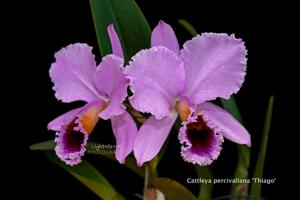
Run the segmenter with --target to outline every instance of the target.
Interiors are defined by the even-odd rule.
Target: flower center
[[[99,120],[99,113],[106,109],[109,105],[108,103],[104,103],[99,106],[99,104],[94,104],[96,105],[92,106],[87,110],[80,116],[79,120],[82,126],[82,128],[85,132],[85,133],[89,135],[92,131],[96,125]]]
[[[188,103],[185,101],[177,101],[175,107],[176,111],[178,112],[180,117],[182,121],[186,121],[187,120],[189,115],[191,111],[190,112],[190,107]]]
[[[68,127],[66,131],[67,131],[63,139],[64,141],[65,146],[65,150],[69,153],[80,151],[82,145],[84,141],[84,133],[78,131],[74,131],[73,128],[75,123],[73,121]]]
[[[192,145],[192,149],[197,150],[195,149],[203,148],[207,148],[211,145],[210,142],[213,135],[213,130],[207,126],[206,122],[204,121],[202,116],[200,114],[197,119],[197,122],[195,122],[187,124],[187,134],[188,138]]]

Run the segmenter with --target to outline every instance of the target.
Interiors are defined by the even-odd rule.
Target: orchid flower
[[[113,25],[108,25],[108,31],[114,53],[103,57],[102,62],[96,67],[95,57],[92,53],[92,48],[85,44],[78,43],[70,45],[62,49],[55,54],[56,61],[52,64],[49,73],[54,86],[55,95],[57,99],[67,103],[77,101],[86,101],[84,106],[70,111],[57,118],[48,124],[48,129],[56,131],[55,148],[56,153],[59,158],[69,165],[75,165],[81,162],[81,157],[84,155],[88,138],[100,118],[106,120],[111,118],[113,132],[116,139],[116,150],[115,154],[116,158],[120,163],[124,163],[126,156],[132,152],[135,138],[137,133],[137,128],[133,119],[127,112],[125,107],[122,103],[125,99],[127,95],[127,89],[129,81],[125,77],[123,73],[123,55],[119,39],[114,29]]]
[[[243,82],[246,71],[246,57],[247,51],[241,39],[236,39],[233,35],[210,33],[203,33],[186,42],[180,51],[176,36],[171,26],[161,21],[152,32],[151,41],[152,48],[140,51],[133,57],[126,69],[126,75],[130,82],[130,88],[133,93],[129,100],[132,106],[139,111],[153,114],[144,123],[139,130],[134,145],[134,154],[139,166],[153,158],[159,151],[163,145],[179,113],[183,122],[179,134],[179,140],[182,145],[181,154],[185,161],[201,165],[208,165],[219,156],[223,137],[237,143],[251,145],[250,136],[245,128],[223,109],[209,102],[219,97],[227,99],[239,90]]]

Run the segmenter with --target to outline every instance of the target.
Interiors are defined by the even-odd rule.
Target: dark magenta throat
[[[210,127],[209,128],[201,115],[199,115],[197,119],[197,122],[195,122],[187,124],[187,135],[189,140],[192,145],[192,149],[207,148],[211,145],[211,141],[213,136],[213,131]]]

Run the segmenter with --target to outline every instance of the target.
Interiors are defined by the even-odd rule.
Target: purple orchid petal
[[[182,126],[179,132],[179,140],[182,145],[181,150],[181,154],[184,160],[191,163],[196,164],[203,166],[211,164],[215,160],[217,159],[219,155],[222,148],[221,145],[224,140],[222,135],[218,133],[218,129],[213,125],[212,121],[209,121],[203,113],[198,113],[192,112],[187,121],[184,121]]]
[[[178,115],[177,113],[173,112],[172,111],[169,115],[160,120],[158,120],[153,116],[149,117],[144,123],[139,130],[134,145],[134,154],[137,161],[138,166],[142,166],[144,162],[146,162],[150,160],[156,156],[160,150],[164,143],[176,119]]]
[[[137,135],[137,127],[134,120],[133,119],[127,112],[125,112],[121,115],[112,117],[111,119],[112,127],[116,140],[116,146],[117,146],[115,155],[117,160],[122,164],[126,163],[125,162],[126,157],[132,152],[134,146],[134,142]]]
[[[198,106],[198,110],[199,110],[205,114],[220,130],[220,134],[221,134],[226,138],[236,143],[241,144],[245,144],[249,146],[250,148],[251,144],[251,139],[250,135],[246,129],[231,115],[220,107],[208,102],[204,102],[206,103],[203,103]]]
[[[95,101],[90,103],[89,103],[79,109],[73,110],[66,114],[60,117],[56,122],[53,127],[57,128],[59,124],[60,126],[59,130],[57,130],[55,142],[56,144],[55,151],[58,157],[62,160],[69,165],[75,165],[81,162],[81,158],[84,154],[86,150],[86,146],[88,138],[88,136],[92,131],[99,119],[98,115],[104,108],[105,103],[101,101]]]
[[[48,127],[48,130],[58,131],[62,129],[61,128],[67,124],[71,123],[71,122],[76,116],[82,108],[83,107],[75,109],[74,109],[65,113],[62,115],[53,120],[49,123],[48,124],[47,129]]]
[[[171,26],[163,21],[161,19],[158,24],[154,29],[151,36],[151,45],[152,47],[157,46],[162,46],[166,47],[174,52],[179,55],[180,48],[179,47],[178,41],[174,32]]]
[[[93,81],[93,75],[96,70],[96,65],[94,57],[92,53],[92,48],[85,44],[78,43],[76,44],[72,44],[62,49],[55,54],[56,61],[52,64],[49,72],[51,79],[54,84],[55,95],[57,99],[61,100],[64,102],[71,102],[75,101],[80,100],[88,102],[101,98],[101,97],[94,86]]]
[[[148,112],[154,115],[158,120],[169,114],[171,109],[175,106],[176,98],[182,93],[184,85],[184,68],[183,63],[177,55],[165,47],[153,47],[149,49],[141,51],[133,57],[126,72],[127,77],[130,79],[130,84],[133,95],[130,99],[130,102],[133,107],[139,111],[144,112]]]
[[[113,54],[119,57],[124,58],[123,53],[120,41],[118,36],[114,28],[113,24],[110,24],[107,28],[107,29],[109,36],[112,48]]]
[[[127,95],[127,89],[129,82],[125,77],[123,73],[123,59],[114,55],[108,55],[103,58],[102,61],[98,67],[94,78],[95,84],[100,94],[104,96],[109,99],[108,106],[105,110],[100,113],[100,117],[106,120],[113,116],[122,115],[125,111],[125,106],[122,104],[125,99]]]
[[[219,97],[227,99],[234,93],[238,91],[243,83],[246,69],[246,57],[247,51],[242,40],[240,39],[236,39],[233,35],[229,36],[225,34],[204,33],[204,34],[197,36],[184,44],[184,47],[181,51],[181,58],[183,59],[185,66],[186,79],[185,84],[184,95],[189,97],[192,100],[194,104],[199,104],[206,101],[215,99]]]

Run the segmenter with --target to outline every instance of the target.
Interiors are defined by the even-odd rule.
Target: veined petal
[[[181,52],[181,57],[184,61],[186,76],[184,95],[188,96],[192,100],[194,104],[199,104],[205,101],[213,100],[219,97],[227,99],[234,93],[238,91],[243,83],[246,72],[246,59],[247,51],[243,42],[241,39],[236,39],[233,35],[229,36],[226,34],[205,33],[195,37],[191,40],[185,43]]]
[[[161,19],[158,24],[154,29],[152,32],[151,39],[151,45],[152,47],[157,46],[162,46],[166,47],[174,52],[179,55],[180,48],[179,47],[178,41],[174,32],[171,26],[163,21]]]
[[[246,129],[231,115],[220,107],[208,102],[206,102],[199,105],[198,106],[198,110],[204,113],[220,130],[220,134],[221,134],[226,138],[236,143],[241,144],[245,144],[249,146],[250,148],[251,144],[251,139],[250,135]]]
[[[144,162],[150,161],[153,158],[158,154],[166,139],[178,115],[176,112],[172,111],[169,115],[160,120],[158,120],[153,116],[149,117],[144,123],[139,130],[134,145],[134,154],[137,161],[138,166],[142,166]]]
[[[104,111],[100,113],[100,117],[106,120],[113,116],[122,115],[125,111],[125,107],[123,103],[127,95],[127,89],[129,82],[125,77],[123,73],[123,59],[114,55],[108,55],[103,58],[102,61],[98,67],[94,78],[96,86],[101,95],[105,96],[109,100],[108,106]]]
[[[96,65],[94,57],[92,53],[92,48],[85,44],[78,43],[76,44],[72,44],[62,49],[55,54],[56,61],[52,64],[49,72],[51,79],[54,84],[55,95],[57,99],[61,100],[64,102],[71,102],[75,101],[80,100],[88,102],[101,98],[101,97],[94,86],[93,81],[93,75],[96,70]]]
[[[74,109],[70,111],[67,112],[51,121],[47,126],[48,130],[58,131],[62,129],[61,128],[67,124],[71,123],[71,122],[76,116],[82,108],[81,106],[80,108]]]
[[[131,116],[126,112],[125,112],[121,115],[112,117],[111,120],[113,132],[116,139],[116,146],[117,146],[115,155],[117,160],[124,165],[126,157],[132,152],[134,146],[134,142],[137,135],[137,127],[135,122]]]
[[[204,114],[197,111],[196,112],[192,111],[187,120],[183,122],[179,132],[179,140],[182,145],[181,150],[181,155],[185,161],[204,166],[211,164],[215,160],[217,159],[219,155],[222,148],[221,146],[223,141],[223,136],[219,132],[219,131],[215,126],[212,121],[209,120]]]
[[[118,36],[114,28],[113,24],[110,24],[107,28],[107,29],[109,36],[112,48],[113,54],[119,57],[124,58],[123,53],[120,41]]]
[[[184,85],[184,76],[185,78],[183,62],[177,55],[165,47],[155,47],[141,51],[134,56],[130,62],[126,70],[126,74],[130,81],[130,88],[134,94],[130,99],[130,103],[136,110],[153,114],[157,119],[161,119],[169,114],[171,109],[175,107],[176,99],[182,93]]]
[[[68,165],[75,165],[81,163],[81,158],[84,154],[86,150],[86,146],[89,135],[92,131],[99,119],[98,114],[105,108],[105,103],[97,101],[89,103],[79,109],[71,111],[71,114],[67,115],[65,113],[65,120],[56,120],[61,123],[61,127],[57,130],[55,142],[56,144],[55,151],[58,157]],[[65,122],[67,124],[62,124]],[[63,119],[63,117],[60,118]]]

